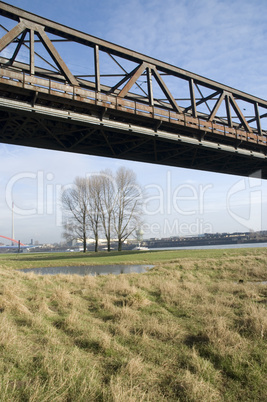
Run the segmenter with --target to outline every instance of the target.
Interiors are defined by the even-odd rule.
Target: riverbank
[[[256,401],[266,400],[267,374],[267,287],[258,283],[267,279],[267,249],[232,249],[228,250],[179,250],[171,251],[85,254],[72,254],[0,255],[0,342],[1,352],[0,369],[3,375],[0,387],[0,401],[27,401],[131,401]],[[154,264],[155,268],[143,274],[134,274],[99,276],[58,275],[52,277],[21,273],[14,270],[28,267],[108,264],[114,264]]]
[[[0,266],[8,268],[13,268],[17,269],[24,268],[34,268],[54,266],[69,266],[121,264],[154,264],[161,263],[183,259],[195,259],[199,260],[209,258],[221,259],[225,257],[240,257],[253,256],[257,257],[258,254],[267,255],[267,248],[260,249],[256,248],[236,248],[222,249],[218,248],[204,249],[174,249],[164,250],[128,251],[119,252],[115,251],[108,252],[104,251],[96,253],[92,252],[83,253],[79,252],[65,253],[66,252],[49,253],[9,254],[0,254]]]

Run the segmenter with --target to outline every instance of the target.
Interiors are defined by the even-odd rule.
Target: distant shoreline
[[[266,248],[267,246],[267,240],[265,239],[261,241],[262,240],[256,240],[254,241],[250,239],[249,240],[239,241],[224,241],[220,240],[216,241],[207,240],[191,241],[171,241],[173,242],[167,241],[158,241],[151,243],[153,242],[144,242],[149,249],[168,248],[183,248],[196,247],[223,246],[241,246],[245,247],[251,244],[253,246],[259,244],[266,244]]]

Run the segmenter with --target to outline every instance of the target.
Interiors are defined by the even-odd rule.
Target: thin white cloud
[[[255,95],[264,96],[260,88],[267,85],[266,71],[267,61],[264,55],[264,44],[266,40],[265,17],[267,9],[267,3],[260,1],[237,0],[217,1],[212,0],[196,1],[156,1],[144,2],[135,0],[125,3],[117,2],[116,13],[116,22],[113,21],[114,13],[112,13],[106,27],[110,40],[188,70],[248,92],[252,91]],[[261,77],[261,86],[258,81],[259,73]]]
[[[267,32],[266,25],[267,2],[263,0],[176,0],[129,0],[125,2],[118,0],[101,0],[97,2],[90,0],[77,0],[75,8],[72,0],[46,0],[46,2],[34,2],[30,0],[10,0],[11,4],[126,47],[244,91],[266,99],[267,89],[267,60],[265,50]],[[115,170],[122,164],[133,169],[142,185],[157,184],[165,191],[168,185],[167,176],[170,171],[172,191],[185,182],[196,187],[211,184],[213,189],[206,193],[205,204],[205,220],[212,223],[215,231],[234,231],[241,226],[227,214],[225,200],[227,192],[240,178],[212,173],[181,169],[102,158],[33,149],[0,144],[1,170],[0,182],[1,234],[11,235],[11,212],[6,203],[6,188],[10,180],[16,175],[26,172],[34,174],[43,173],[44,181],[44,213],[29,218],[16,215],[16,230],[22,241],[33,238],[43,241],[55,241],[60,239],[61,228],[56,225],[56,213],[48,214],[47,210],[51,211],[53,204],[45,200],[48,185],[55,191],[56,186],[70,184],[76,176],[108,168]],[[29,179],[16,183],[15,193],[17,205],[35,209],[37,193],[36,179]],[[245,191],[242,197],[233,199],[234,207],[239,206],[244,212],[249,205],[249,193]],[[92,69],[88,52],[73,61],[77,70],[84,71],[87,61]],[[263,203],[266,199],[267,189],[265,181],[262,185]]]

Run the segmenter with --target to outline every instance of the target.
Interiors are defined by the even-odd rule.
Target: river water
[[[194,246],[181,247],[151,248],[150,251],[163,250],[190,250],[215,249],[224,249],[245,248],[262,248],[267,247],[267,243],[244,243],[240,244],[232,244],[214,245]]]
[[[43,275],[70,274],[75,274],[83,276],[88,275],[100,275],[115,274],[115,275],[131,273],[143,273],[152,268],[154,265],[97,265],[95,266],[72,266],[50,267],[37,268],[21,269],[20,271],[27,273],[32,272],[36,274]],[[156,248],[152,248],[147,251],[172,250],[187,250],[216,249],[222,249],[245,248],[260,248],[267,247],[267,243],[248,243],[246,244],[215,245],[197,246],[182,247]]]

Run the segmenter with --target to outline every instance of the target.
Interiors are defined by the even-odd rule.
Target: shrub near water
[[[1,268],[0,303],[0,347],[1,351],[0,368],[2,374],[0,386],[0,401],[230,401],[263,401],[267,399],[267,324],[266,315],[267,287],[254,282],[266,279],[267,253],[263,249],[256,260],[254,251],[247,251],[246,257],[223,254],[218,258],[190,256],[156,264],[154,269],[145,274],[138,274],[79,277],[75,275],[39,276],[17,272],[10,268]],[[237,283],[241,277],[245,283]]]

